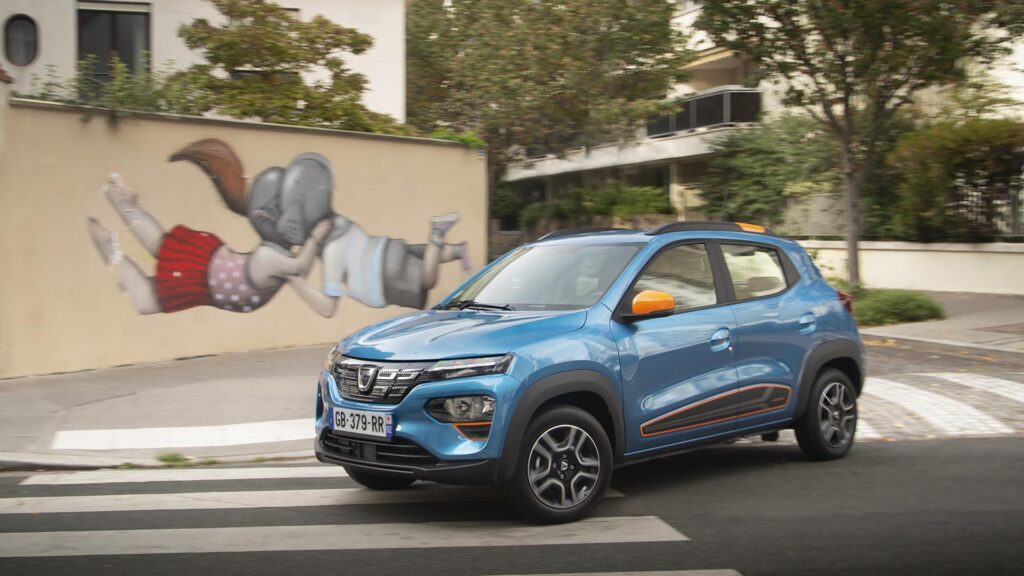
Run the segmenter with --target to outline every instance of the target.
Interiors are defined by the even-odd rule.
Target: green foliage
[[[457,130],[473,130],[490,145],[491,181],[496,184],[505,164],[523,147],[559,150],[599,142],[624,134],[659,106],[669,89],[684,76],[683,66],[693,58],[680,32],[672,24],[674,5],[663,0],[590,0],[586,2],[571,0],[450,0],[412,0],[407,13],[407,103],[409,122],[427,132],[441,126]]]
[[[367,110],[360,101],[366,82],[364,76],[347,69],[341,53],[362,54],[372,46],[372,37],[335,23],[319,15],[305,22],[273,2],[262,0],[210,0],[224,18],[224,25],[215,25],[202,18],[180,27],[178,33],[188,47],[201,53],[206,62],[194,65],[185,73],[188,82],[205,87],[209,94],[209,109],[219,114],[239,118],[258,118],[265,122],[328,127],[371,132],[390,131],[395,123],[390,117]],[[326,71],[327,78],[310,81],[303,78],[318,70]]]
[[[428,134],[432,138],[446,140],[462,144],[467,147],[475,149],[481,149],[486,148],[487,144],[475,131],[469,130],[461,132],[457,132],[447,129],[437,129]]]
[[[942,318],[943,311],[940,305],[933,299],[919,292],[904,290],[878,289],[861,290],[855,297],[854,308],[854,315],[860,325],[865,326],[882,325],[921,321]]]
[[[501,229],[506,230],[514,228],[518,222],[520,212],[523,207],[523,201],[519,195],[504,188],[500,188],[494,192],[491,198],[491,209],[490,214],[491,218],[498,218],[501,222]]]
[[[531,229],[542,219],[551,219],[563,224],[569,224],[578,226],[588,224],[594,216],[613,216],[624,219],[637,215],[652,214],[670,214],[674,213],[663,189],[657,187],[641,186],[634,186],[618,181],[609,181],[597,186],[571,189],[561,197],[544,202],[532,203],[519,212],[519,224],[522,229]]]
[[[89,55],[78,63],[75,76],[67,81],[58,77],[54,67],[48,65],[46,74],[43,78],[33,77],[31,93],[17,95],[23,97],[99,108],[109,110],[111,120],[115,121],[134,112],[162,112],[191,115],[200,114],[205,108],[205,94],[201,87],[194,86],[182,74],[166,71],[173,67],[173,62],[168,62],[161,71],[150,71],[144,54],[141,69],[134,73],[115,55],[110,61],[106,80],[97,73],[98,64],[95,56]]]
[[[711,216],[722,220],[755,222],[776,227],[781,220],[789,197],[805,197],[813,194],[834,193],[840,189],[840,172],[836,161],[837,146],[822,125],[806,115],[784,114],[751,128],[731,131],[711,145],[715,153],[709,162],[707,175],[701,180],[701,194],[706,201],[705,210]]]
[[[611,181],[602,186],[581,191],[582,198],[586,204],[588,214],[597,215],[611,215],[624,219],[641,214],[670,214],[674,212],[663,189],[650,186],[632,186],[619,181]]]
[[[964,241],[989,240],[1001,233],[1000,225],[1007,220],[1006,207],[1019,206],[1022,200],[1022,184],[1021,171],[1024,166],[1024,124],[1010,120],[976,118],[960,122],[940,122],[927,129],[904,136],[889,157],[889,163],[902,174],[898,189],[898,203],[894,222],[897,233],[903,238],[917,241],[958,240]]]
[[[850,246],[850,276],[855,282],[859,276],[856,243],[861,231],[861,199],[865,179],[884,156],[878,145],[898,110],[910,103],[920,90],[964,79],[963,60],[983,65],[1006,53],[1012,41],[1024,31],[1019,2],[980,0],[850,0],[842,2],[822,2],[810,0],[720,0],[704,3],[697,23],[717,45],[744,53],[752,59],[762,77],[784,81],[786,103],[804,108],[827,127],[838,147],[844,192],[847,196],[847,233]]]

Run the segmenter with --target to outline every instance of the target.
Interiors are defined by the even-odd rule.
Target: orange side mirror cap
[[[635,296],[632,302],[631,311],[634,316],[643,317],[655,315],[664,315],[671,314],[675,309],[676,304],[673,296],[665,292],[654,290],[644,290]]]

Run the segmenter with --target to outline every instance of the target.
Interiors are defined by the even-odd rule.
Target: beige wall
[[[860,242],[860,252],[862,281],[867,287],[1006,294],[1024,294],[1024,244],[995,243],[989,244],[962,244],[946,243],[926,244],[903,242]],[[806,248],[826,276],[845,277],[847,257],[843,241],[801,241],[802,245]]]
[[[213,120],[150,115],[125,120],[113,129],[102,116],[83,123],[81,111],[59,105],[12,100],[5,106],[0,98],[0,377],[56,372],[199,355],[332,342],[371,322],[409,310],[393,307],[373,309],[344,298],[332,320],[317,316],[285,286],[269,304],[248,315],[202,307],[171,314],[140,316],[117,288],[115,272],[105,269],[85,230],[90,215],[120,233],[123,250],[151,274],[155,261],[132,237],[99,190],[110,172],[117,171],[167,229],[178,223],[217,234],[228,246],[245,253],[260,242],[246,219],[227,210],[208,179],[194,164],[166,161],[171,152],[199,138],[221,138],[237,151],[250,177],[270,165],[285,165],[299,152],[320,152],[332,162],[334,173],[333,209],[359,223],[368,233],[403,238],[412,243],[427,242],[430,216],[458,210],[463,220],[449,232],[447,242],[468,241],[476,268],[484,261],[486,246],[486,160],[475,151],[452,143]],[[427,302],[432,303],[470,275],[455,261],[441,266],[440,281]],[[315,267],[308,278],[319,287],[319,270]]]

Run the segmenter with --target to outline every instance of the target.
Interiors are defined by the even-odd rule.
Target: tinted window
[[[705,245],[701,244],[686,244],[667,249],[656,256],[642,273],[635,286],[633,296],[644,290],[655,290],[668,293],[675,298],[677,312],[688,309],[713,305],[717,303],[717,298],[711,266]]]
[[[732,244],[722,244],[721,246],[727,267],[731,276],[737,300],[743,300],[761,297],[781,292],[787,288],[786,278],[777,250],[759,246]]]
[[[470,300],[491,305],[509,305],[516,310],[542,309],[559,310],[584,308],[595,304],[618,277],[637,251],[639,246],[631,244],[592,245],[574,244],[553,245],[542,244],[519,249],[503,259],[459,293],[453,296],[451,300]]]
[[[4,27],[4,45],[6,58],[14,65],[23,66],[30,64],[36,58],[38,40],[36,23],[26,15],[16,15],[8,19]]]
[[[96,58],[95,75],[104,79],[109,76],[111,59],[116,55],[133,73],[142,69],[148,64],[145,60],[149,47],[149,15],[145,13],[117,12],[108,12],[92,10],[78,10],[78,21],[79,60],[91,55]]]

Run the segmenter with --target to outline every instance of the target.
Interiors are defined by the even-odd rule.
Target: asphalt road
[[[809,462],[792,443],[752,442],[713,447],[617,470],[612,484],[616,494],[600,505],[593,520],[556,527],[535,527],[521,522],[494,490],[419,484],[409,490],[382,495],[362,490],[332,466],[300,465],[149,471],[10,473],[0,475],[0,574],[337,574],[365,576],[419,574],[474,575],[597,573],[636,571],[732,570],[747,576],[763,574],[1024,574],[1024,443],[1011,399],[995,396],[984,401],[966,398],[1015,430],[1001,437],[859,442],[845,460],[827,463]],[[1024,357],[878,341],[868,348],[872,375],[940,395],[949,392],[936,383],[898,375],[962,371],[1021,380]],[[885,399],[877,399],[871,421],[879,427]]]

